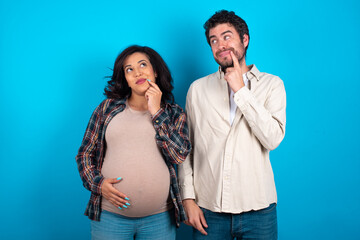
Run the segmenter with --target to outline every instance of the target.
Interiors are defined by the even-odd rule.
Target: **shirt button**
[[[181,151],[180,149],[180,153],[183,153],[182,149]]]
[[[156,123],[160,122],[158,121],[160,120],[156,120]]]

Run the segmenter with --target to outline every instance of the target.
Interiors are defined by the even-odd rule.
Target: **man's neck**
[[[245,58],[242,59],[244,60],[240,62],[240,67],[242,71],[242,73],[245,73],[249,71],[250,70],[248,66],[246,64]]]

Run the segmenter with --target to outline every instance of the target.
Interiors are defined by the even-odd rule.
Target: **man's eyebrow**
[[[230,30],[228,30],[222,33],[221,34],[221,35],[225,35],[227,33],[232,33],[232,31]]]
[[[228,31],[224,31],[224,32],[220,34],[221,36],[226,34],[227,33],[232,33],[232,31],[230,30],[226,30]],[[209,39],[216,37],[215,35],[211,35],[210,37],[209,35]]]

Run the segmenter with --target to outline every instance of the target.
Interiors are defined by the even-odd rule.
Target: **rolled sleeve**
[[[234,100],[246,119],[253,132],[265,148],[272,150],[276,148],[280,144],[283,139],[285,134],[286,114],[286,95],[283,83],[279,78],[276,78],[271,85],[271,89],[264,104],[263,105],[259,103],[254,95],[248,88],[244,87],[242,88],[234,94]]]
[[[182,109],[177,105],[168,105],[167,108],[161,108],[152,118],[153,124],[156,131],[156,140],[163,153],[170,162],[175,164],[179,164],[183,162],[189,153],[191,149],[191,145],[188,136],[188,130],[186,120],[186,116]]]

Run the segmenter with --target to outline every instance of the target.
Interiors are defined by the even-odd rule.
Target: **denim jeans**
[[[135,218],[127,217],[103,210],[100,217],[100,221],[91,221],[91,234],[92,240],[113,240],[117,239],[122,240],[134,239],[139,240],[153,239],[166,240],[175,240],[176,234],[176,228],[173,210],[145,217]]]
[[[208,235],[203,235],[193,227],[193,238],[196,240],[206,239],[207,240],[232,240],[236,238],[237,240],[241,239],[272,240],[277,240],[277,221],[276,204],[274,203],[267,208],[256,211],[251,211],[238,214],[222,213],[218,213],[202,208],[201,208],[204,213],[205,218],[209,228],[204,228]]]

